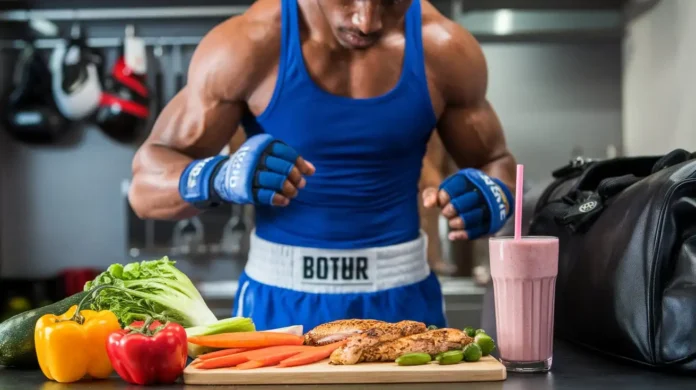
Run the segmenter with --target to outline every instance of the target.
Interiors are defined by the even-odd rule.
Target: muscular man
[[[219,24],[202,40],[191,61],[187,85],[163,110],[151,134],[134,158],[130,203],[141,218],[172,219],[187,218],[226,202],[255,205],[255,231],[252,235],[249,257],[236,294],[234,315],[251,317],[259,330],[301,323],[307,327],[342,318],[370,318],[392,321],[410,319],[445,327],[440,283],[427,265],[425,238],[419,227],[418,202],[429,208],[439,208],[453,229],[450,240],[473,239],[496,232],[511,215],[515,160],[507,149],[501,125],[486,98],[487,72],[484,56],[475,39],[462,27],[444,17],[425,0],[259,0],[244,14]],[[434,127],[461,170],[419,196],[418,183],[427,142]],[[230,157],[217,155],[242,123],[249,139]]]

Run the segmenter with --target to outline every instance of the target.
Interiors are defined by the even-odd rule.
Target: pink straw
[[[517,165],[516,184],[515,207],[515,217],[514,236],[515,240],[519,240],[521,238],[522,216],[523,185],[524,167],[521,163]]]

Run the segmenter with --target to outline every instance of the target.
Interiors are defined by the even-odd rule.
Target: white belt
[[[253,231],[251,235],[249,257],[244,271],[250,278],[264,284],[309,293],[368,293],[413,284],[426,279],[431,272],[426,260],[427,244],[425,233],[421,231],[420,237],[412,241],[400,244],[375,248],[350,250],[342,249],[324,249],[281,245],[261,239]]]

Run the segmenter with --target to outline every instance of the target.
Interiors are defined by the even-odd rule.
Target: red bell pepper
[[[138,385],[161,384],[169,384],[174,383],[184,370],[187,360],[187,336],[183,327],[175,323],[168,323],[163,325],[158,321],[149,320],[144,323],[140,321],[135,322],[125,329],[111,333],[107,340],[107,353],[114,369],[122,379],[129,383]]]

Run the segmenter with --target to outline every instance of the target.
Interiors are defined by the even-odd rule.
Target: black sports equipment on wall
[[[147,61],[144,42],[139,38],[135,37],[132,26],[128,26],[123,49],[123,54],[116,62],[110,75],[104,79],[104,88],[96,115],[96,123],[102,130],[106,134],[115,140],[124,143],[132,143],[140,139],[146,128],[150,114],[150,94],[146,82]]]
[[[143,79],[133,74],[126,66],[123,59],[119,59],[114,67],[111,75],[104,80],[104,90],[96,116],[96,123],[104,132],[116,141],[127,143],[136,141],[139,137],[147,123],[149,115],[149,94]]]
[[[2,118],[4,127],[16,140],[37,144],[51,144],[61,141],[68,133],[69,129],[68,122],[59,112],[53,99],[51,77],[48,67],[33,45],[28,44],[22,51],[15,67],[12,90],[5,99]]]

